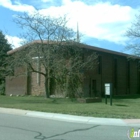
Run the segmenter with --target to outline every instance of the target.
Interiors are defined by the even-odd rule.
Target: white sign
[[[110,95],[111,88],[110,83],[106,83],[105,86],[105,95]]]

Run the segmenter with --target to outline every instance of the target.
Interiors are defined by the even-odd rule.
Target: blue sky
[[[10,43],[16,47],[20,46],[20,42],[23,39],[18,36],[22,31],[13,21],[14,15],[25,12],[29,14],[33,13],[37,8],[41,14],[45,15],[49,15],[55,17],[62,16],[65,14],[67,14],[70,20],[69,21],[68,26],[76,30],[77,20],[79,24],[79,29],[82,34],[84,34],[82,41],[83,42],[93,46],[101,47],[107,49],[113,50],[121,52],[125,52],[124,48],[128,45],[129,40],[124,34],[135,18],[135,15],[140,12],[140,0],[0,0],[0,28],[6,36]]]

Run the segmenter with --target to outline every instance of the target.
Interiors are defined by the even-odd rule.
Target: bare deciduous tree
[[[136,15],[136,17],[130,28],[126,31],[126,36],[130,38],[130,42],[128,46],[125,48],[131,51],[132,54],[133,52],[133,55],[140,56],[140,15]]]
[[[18,67],[25,66],[28,68],[28,72],[33,72],[38,73],[44,76],[45,80],[45,89],[46,97],[49,98],[51,93],[51,79],[55,80],[57,85],[58,85],[62,88],[67,90],[67,95],[73,97],[80,84],[82,80],[83,74],[79,71],[84,71],[89,69],[93,69],[97,63],[97,54],[93,52],[85,52],[85,50],[80,43],[76,42],[76,33],[71,29],[67,27],[67,20],[66,16],[61,17],[57,18],[54,18],[47,16],[40,15],[39,13],[36,13],[32,15],[23,14],[16,17],[15,21],[23,30],[22,36],[25,40],[24,45],[17,50],[11,57],[9,64],[9,68],[14,67]],[[35,63],[36,59],[38,62],[38,66],[36,67]]]

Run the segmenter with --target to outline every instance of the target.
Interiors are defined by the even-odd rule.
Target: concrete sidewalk
[[[53,113],[48,113],[35,111],[25,110],[16,109],[8,108],[0,108],[0,113],[4,113],[8,114],[19,115],[31,117],[34,117],[47,119],[63,121],[70,122],[80,123],[89,124],[107,125],[122,126],[140,126],[140,119],[121,119],[109,118],[105,118],[89,117],[79,116],[63,114]]]

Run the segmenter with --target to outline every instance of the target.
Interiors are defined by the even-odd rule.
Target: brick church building
[[[131,56],[130,55],[118,52],[100,48],[92,46],[81,44],[82,47],[89,50],[96,52],[98,55],[98,61],[99,63],[96,69],[92,71],[89,71],[85,73],[85,78],[83,82],[83,96],[86,97],[92,97],[104,95],[105,91],[105,86],[104,88],[105,83],[112,83],[113,93],[115,95],[120,95],[139,94],[140,92],[140,71],[138,65],[140,58],[131,59],[127,59]],[[41,75],[38,79],[38,74],[34,73],[33,73],[29,76],[25,75],[21,75],[16,77],[14,76],[10,76],[6,77],[6,95],[12,94],[15,95],[45,95],[44,90],[45,92],[44,85],[44,79]],[[17,48],[19,49],[15,49],[8,52],[9,56],[10,55],[14,53],[22,47]],[[22,70],[20,69],[16,69],[15,74]]]

